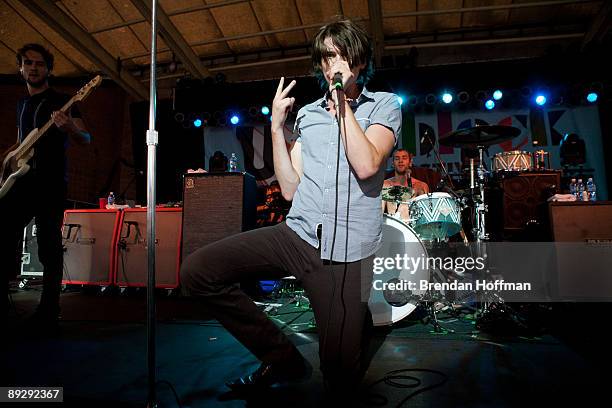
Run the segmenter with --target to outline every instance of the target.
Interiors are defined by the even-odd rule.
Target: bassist
[[[20,100],[17,108],[18,146],[33,129],[42,127],[51,117],[55,125],[34,145],[34,155],[28,164],[32,167],[27,174],[18,180],[8,193],[0,199],[0,212],[2,219],[3,230],[0,236],[0,262],[5,266],[14,265],[15,255],[18,250],[18,237],[22,234],[25,227],[34,217],[37,229],[38,255],[44,269],[43,280],[43,290],[38,308],[33,319],[40,329],[54,331],[57,327],[57,322],[59,315],[59,297],[63,268],[63,255],[61,230],[67,189],[66,168],[66,149],[69,142],[89,143],[90,137],[76,107],[65,113],[58,110],[71,98],[49,87],[48,79],[53,66],[53,55],[40,44],[27,44],[17,51],[17,62],[20,76],[25,80],[28,95]],[[1,283],[3,302],[7,302],[8,276],[5,268]]]

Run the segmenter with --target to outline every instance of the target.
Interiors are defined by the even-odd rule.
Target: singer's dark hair
[[[323,72],[322,62],[327,56],[327,48],[324,43],[325,39],[329,37],[340,52],[342,57],[346,58],[351,68],[366,63],[366,67],[360,71],[357,83],[360,86],[364,86],[372,77],[374,73],[373,59],[372,58],[373,53],[370,38],[365,30],[351,20],[338,17],[336,20],[320,28],[313,40],[312,47],[312,60],[315,76],[319,81],[322,88],[327,91],[328,85]]]
[[[34,51],[40,53],[42,56],[49,72],[52,71],[54,64],[54,57],[48,49],[41,45],[36,43],[30,43],[25,45],[17,51],[16,57],[18,66],[21,67],[23,60],[26,56],[26,51]]]

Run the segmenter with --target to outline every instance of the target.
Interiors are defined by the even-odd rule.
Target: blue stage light
[[[240,118],[236,115],[234,115],[230,118],[230,122],[234,125],[238,124],[240,122]]]
[[[492,110],[495,106],[495,102],[492,100],[490,99],[485,102],[485,108],[489,110]]]
[[[398,103],[401,105],[399,106],[403,105],[404,101],[405,100],[403,96],[397,96]]]
[[[453,99],[453,97],[449,92],[448,94],[447,92],[442,95],[442,101],[447,104],[451,103]]]
[[[493,96],[494,100],[498,100],[502,99],[503,95],[502,91],[498,89],[493,92]]]
[[[589,103],[593,103],[597,101],[598,97],[598,94],[594,92],[590,92],[587,96],[586,98]]]
[[[197,128],[201,127],[202,123],[202,120],[198,118],[193,121],[193,125]]]
[[[545,104],[546,104],[547,99],[545,95],[540,94],[536,96],[535,101],[537,105],[542,106]]]
[[[265,106],[264,105],[261,109],[261,113],[264,115],[268,115],[270,112],[270,111],[269,107]]]

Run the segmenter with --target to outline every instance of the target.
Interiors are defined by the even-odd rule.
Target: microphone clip
[[[343,90],[343,86],[342,73],[338,72],[334,74],[334,75],[332,83],[332,87],[337,90]]]

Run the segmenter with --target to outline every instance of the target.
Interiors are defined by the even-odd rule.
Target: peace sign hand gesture
[[[284,81],[284,77],[281,77],[273,102],[272,111],[272,132],[281,132],[287,117],[288,113],[292,108],[295,101],[295,97],[286,97],[296,83],[295,79],[283,90]]]

